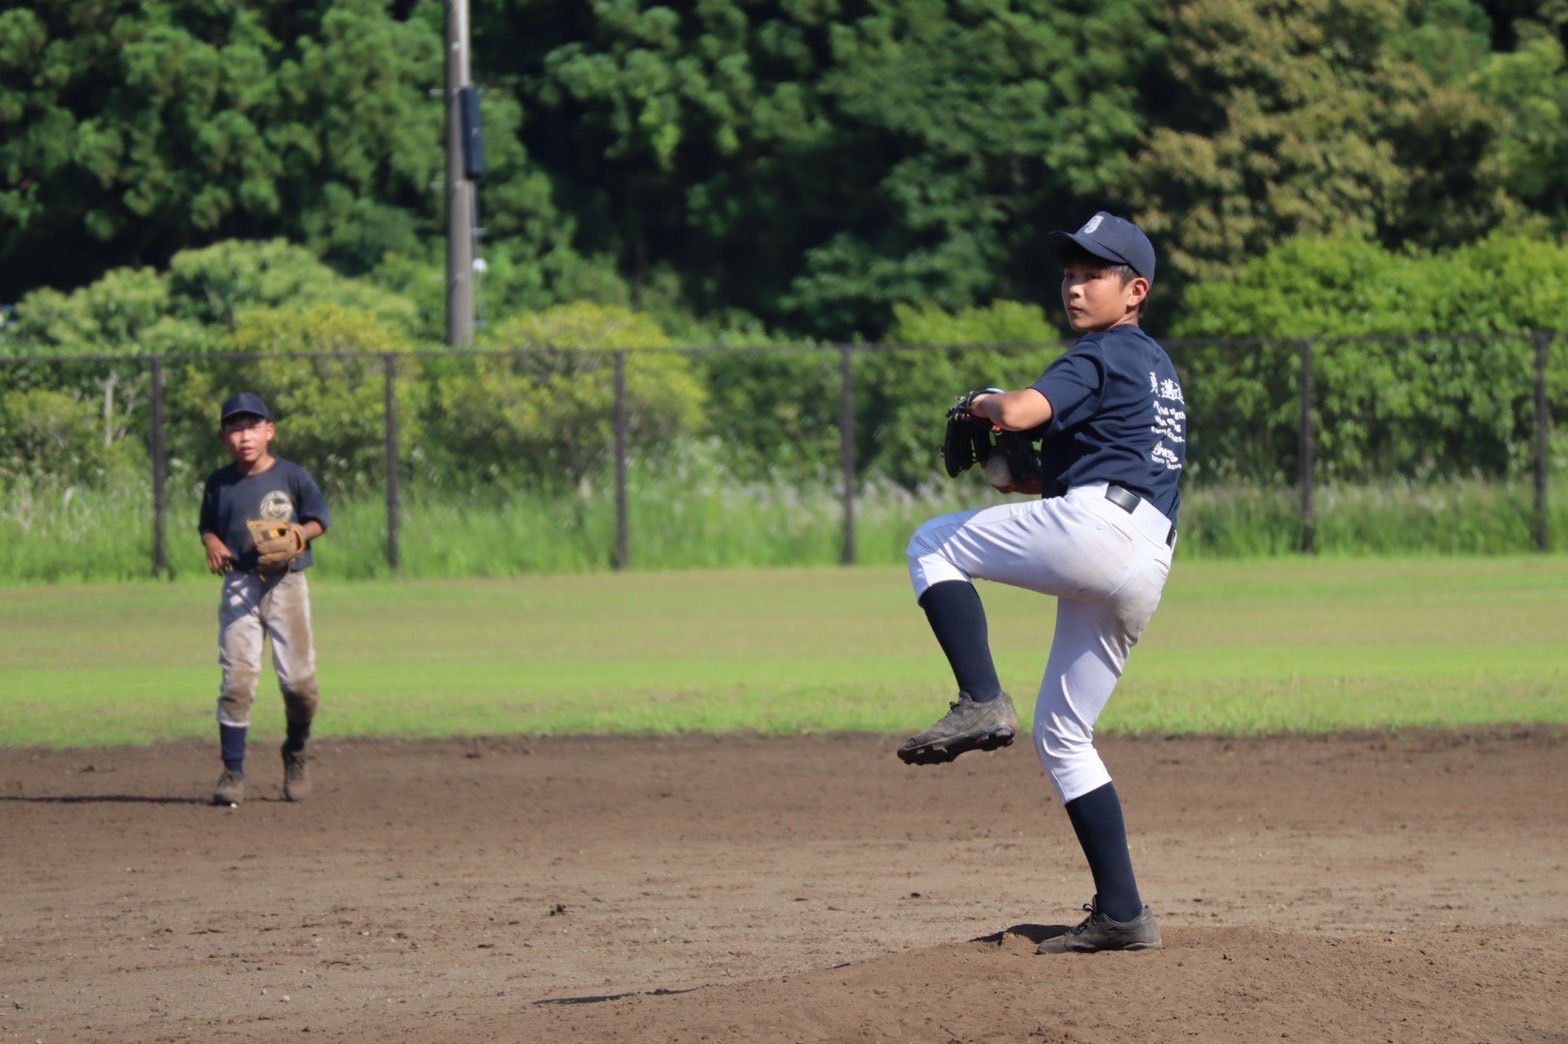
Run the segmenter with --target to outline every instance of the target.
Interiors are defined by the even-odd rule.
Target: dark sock
[[[1121,804],[1113,785],[1107,784],[1066,804],[1065,808],[1090,867],[1096,890],[1096,903],[1099,911],[1118,921],[1129,921],[1141,914],[1142,902],[1137,888],[1128,847]]]
[[[242,772],[246,751],[247,727],[220,725],[220,744],[222,760],[226,769],[235,772]]]
[[[930,586],[919,600],[934,633],[951,666],[959,689],[979,703],[993,699],[1002,691],[989,648],[987,621],[979,595],[972,584],[964,581],[943,581]]]
[[[303,722],[288,721],[287,726],[287,733],[283,749],[286,754],[297,754],[303,751],[311,731],[311,722],[307,721]]]

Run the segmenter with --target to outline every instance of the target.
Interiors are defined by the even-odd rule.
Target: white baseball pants
[[[316,712],[318,696],[308,585],[304,572],[290,571],[275,577],[263,578],[251,573],[233,572],[226,574],[219,610],[219,664],[223,671],[216,718],[221,725],[247,727],[261,669],[264,639],[270,637],[273,661],[289,721],[310,722]]]
[[[984,579],[1058,597],[1055,633],[1034,711],[1033,736],[1036,752],[1057,796],[1064,804],[1112,781],[1093,743],[1095,723],[1110,699],[1129,654],[1158,605],[1171,565],[1170,519],[1144,500],[1132,514],[1106,498],[1105,484],[1074,487],[1065,496],[1021,502],[939,516],[922,525],[906,550],[916,600],[935,582]]]

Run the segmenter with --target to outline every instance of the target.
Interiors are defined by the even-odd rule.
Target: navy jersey
[[[1054,415],[1045,432],[1043,456],[1060,465],[1060,485],[1066,488],[1102,482],[1121,486],[1152,502],[1175,523],[1180,501],[1178,480],[1185,461],[1186,417],[1182,391],[1173,363],[1162,347],[1138,326],[1123,325],[1084,335],[1031,385],[1050,402]]]
[[[303,523],[314,519],[326,530],[330,523],[326,501],[316,482],[304,468],[282,458],[274,458],[273,466],[256,475],[242,474],[233,464],[215,471],[206,480],[200,514],[199,531],[215,533],[234,555],[234,570],[242,572],[256,571],[257,553],[245,522],[250,519],[263,519]],[[309,546],[291,565],[291,571],[303,570],[314,562]]]

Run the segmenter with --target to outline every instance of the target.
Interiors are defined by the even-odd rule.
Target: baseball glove
[[[257,567],[260,572],[268,573],[286,570],[306,549],[307,542],[303,528],[295,522],[272,520],[248,520],[246,524],[251,534],[258,556]]]
[[[988,388],[974,390],[958,397],[955,405],[948,411],[942,446],[943,462],[948,475],[954,477],[975,464],[987,460],[994,448],[990,421],[972,415],[969,410],[975,399],[984,394],[1000,393],[1003,389]]]
[[[994,454],[1000,454],[1006,461],[1014,486],[1023,486],[1041,477],[1042,471],[1041,451],[1036,445],[1037,437],[1032,438],[1029,432],[1002,431],[995,435]]]

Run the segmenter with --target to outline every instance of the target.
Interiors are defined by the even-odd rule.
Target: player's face
[[[1147,294],[1148,283],[1139,276],[1124,283],[1119,273],[1100,264],[1078,259],[1064,261],[1061,288],[1062,299],[1071,328],[1080,332],[1102,331],[1121,324],[1137,321],[1137,306]]]
[[[271,422],[256,416],[241,416],[232,419],[220,430],[220,437],[235,461],[244,464],[254,463],[267,454],[267,448],[276,430]]]

